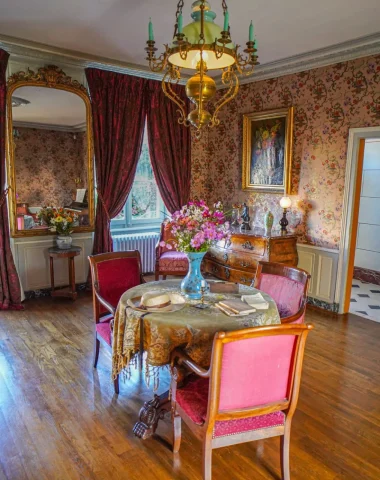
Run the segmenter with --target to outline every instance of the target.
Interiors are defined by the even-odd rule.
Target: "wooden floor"
[[[160,426],[159,436],[144,442],[134,437],[132,430],[141,403],[152,395],[137,372],[126,384],[122,382],[120,395],[115,397],[110,379],[110,356],[102,350],[97,371],[92,368],[93,327],[90,295],[82,294],[74,304],[69,300],[45,298],[27,301],[25,312],[0,312],[0,479],[24,480],[119,479],[137,480],[154,479],[200,479],[201,446],[185,427],[180,453],[174,456],[170,450],[170,420]],[[325,316],[310,310],[306,320],[315,324],[315,330],[309,335],[299,407],[294,417],[291,444],[291,464],[292,480],[380,479],[380,324],[354,316],[335,318],[331,315]],[[279,438],[216,450],[213,455],[214,479],[280,479]],[[162,391],[166,388],[165,380],[160,387]]]

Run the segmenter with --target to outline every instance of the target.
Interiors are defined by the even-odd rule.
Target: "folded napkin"
[[[256,309],[245,302],[239,299],[231,299],[229,300],[225,300],[221,301],[217,304],[220,308],[221,306],[224,312],[226,310],[238,315],[247,315],[256,311]]]
[[[269,308],[269,304],[263,297],[261,293],[256,293],[258,294],[248,295],[242,295],[241,300],[245,302],[252,307],[253,307],[259,310],[264,310]]]
[[[215,306],[217,308],[225,314],[229,316],[235,317],[241,316],[245,316],[250,314],[248,313],[236,313],[229,309],[219,304],[221,303],[216,303]]]

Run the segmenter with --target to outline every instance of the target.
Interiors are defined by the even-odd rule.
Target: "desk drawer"
[[[255,272],[257,268],[257,263],[261,260],[266,258],[260,255],[243,252],[242,251],[224,250],[218,248],[212,247],[207,254],[206,258],[220,264],[230,267],[238,269],[247,269],[251,270]]]
[[[255,273],[251,271],[246,271],[230,268],[226,266],[217,263],[211,260],[205,259],[204,263],[205,271],[211,274],[220,279],[225,280],[236,283],[239,283],[247,285],[251,284],[255,277]]]
[[[228,250],[238,251],[259,256],[264,256],[266,248],[267,240],[266,238],[253,237],[245,236],[233,236],[230,241],[231,242],[228,247]]]

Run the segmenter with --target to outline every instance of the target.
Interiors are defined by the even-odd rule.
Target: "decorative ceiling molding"
[[[352,40],[317,50],[261,65],[256,65],[254,74],[250,77],[240,77],[240,84],[246,84],[301,72],[363,57],[380,54],[380,32],[374,34]],[[225,88],[221,82],[220,78],[217,79],[217,89]]]
[[[20,121],[13,121],[13,127],[39,129],[57,131],[70,132],[74,134],[76,133],[85,132],[87,128],[87,124],[85,122],[74,126],[57,125],[34,122]]]
[[[380,32],[324,48],[261,65],[256,66],[254,76],[240,78],[240,83],[245,84],[296,73],[362,57],[380,54]],[[141,77],[149,79],[162,80],[162,75],[149,70],[148,66],[139,65],[87,54],[75,51],[63,49],[0,34],[0,47],[12,55],[13,59],[34,59],[46,64],[54,64],[65,65],[78,68],[85,68],[92,67]],[[224,88],[219,77],[216,81],[218,88]],[[185,76],[179,83],[186,83],[187,79]]]
[[[14,60],[18,60],[33,59],[38,60],[45,64],[56,64],[80,68],[97,68],[125,74],[133,75],[149,79],[162,80],[163,75],[151,71],[148,66],[134,64],[104,57],[96,56],[39,43],[0,34],[0,47],[9,53]],[[185,77],[180,83],[187,83]]]

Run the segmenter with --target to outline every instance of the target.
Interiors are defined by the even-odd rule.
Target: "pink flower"
[[[214,210],[210,210],[203,199],[196,201],[192,201],[185,205],[178,211],[174,212],[171,219],[171,232],[174,238],[175,244],[180,250],[185,252],[193,249],[197,251],[208,248],[214,241],[225,239],[228,234],[229,224],[225,222],[225,217],[223,211],[223,206],[221,202],[217,202],[214,206]],[[168,248],[168,243],[164,245]],[[173,239],[170,243],[173,244]]]
[[[191,241],[190,243],[193,248],[200,248],[205,241],[205,236],[203,232],[198,232]]]

